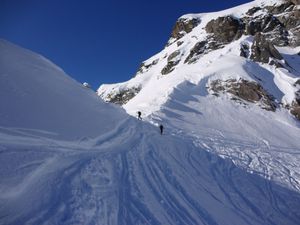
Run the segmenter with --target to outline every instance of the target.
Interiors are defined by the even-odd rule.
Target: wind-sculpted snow
[[[201,148],[218,155],[223,158],[231,159],[236,165],[252,173],[256,173],[265,178],[292,189],[298,192],[300,191],[300,144],[299,140],[300,132],[300,126],[298,121],[291,119],[289,114],[284,111],[278,112],[267,112],[257,106],[249,112],[250,106],[243,102],[229,102],[226,96],[221,97],[209,96],[204,81],[197,84],[193,84],[189,82],[183,83],[176,88],[170,97],[169,101],[164,105],[160,111],[152,115],[149,120],[159,123],[163,122],[176,136],[183,136],[192,140],[195,144]]]
[[[165,225],[183,224],[192,225],[257,225],[296,225],[300,224],[299,159],[299,124],[287,115],[286,111],[265,114],[260,108],[252,108],[253,114],[249,117],[247,105],[226,101],[226,96],[219,98],[209,95],[206,85],[210,77],[198,80],[192,73],[190,78],[195,78],[194,83],[184,82],[181,77],[176,78],[183,84],[170,88],[170,95],[160,111],[146,118],[140,121],[127,115],[121,108],[106,104],[97,98],[95,93],[72,80],[60,69],[42,57],[31,52],[17,47],[4,41],[0,41],[0,100],[5,107],[0,107],[0,225],[56,225],[64,224],[131,225],[142,224]],[[148,123],[147,120],[163,123],[165,127],[165,135],[160,135],[158,128]],[[233,71],[244,71],[243,67],[232,62]]]
[[[83,137],[87,138],[97,136],[110,131],[118,122],[127,116],[112,105],[106,104],[99,100],[94,92],[72,79],[67,75],[58,67],[43,57],[26,49],[21,48],[3,40],[0,40],[0,100],[1,104],[0,115],[0,126],[22,129],[22,128],[31,129],[34,134],[38,130],[42,130],[45,136],[71,140],[76,140]],[[100,121],[102,117],[106,117],[105,121]]]
[[[161,137],[156,128],[143,122],[137,123],[131,119],[124,122],[107,141],[90,140],[88,149],[84,144],[75,147],[65,142],[52,146],[42,140],[38,139],[22,146],[15,146],[14,142],[8,140],[5,144],[1,144],[0,161],[0,224],[121,224],[151,224],[155,225],[164,224],[193,224],[197,225],[204,224],[240,225],[245,224],[299,224],[300,218],[300,193],[280,186],[269,180],[248,172],[235,166],[230,160],[223,159],[192,144],[189,139],[167,133]],[[5,135],[17,140],[25,136],[10,133],[8,129],[1,129],[1,137]]]

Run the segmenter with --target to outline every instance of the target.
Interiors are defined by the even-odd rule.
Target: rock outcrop
[[[179,52],[178,50],[174,52],[168,56],[167,61],[168,61],[167,65],[163,68],[161,72],[163,76],[164,75],[165,75],[173,71],[175,67],[180,61],[180,50]]]
[[[277,50],[272,43],[268,42],[265,38],[261,33],[257,33],[254,38],[254,42],[251,48],[251,54],[250,58],[255,61],[265,63],[269,63],[271,58],[277,59],[279,60],[283,59],[281,55]]]
[[[118,93],[113,92],[110,94],[106,96],[105,101],[108,102],[114,103],[119,105],[123,105],[125,104],[131,99],[138,94],[141,89],[142,88],[130,88],[132,89],[127,89],[117,92]]]
[[[191,18],[192,19],[186,18],[181,18],[179,19],[178,19],[174,26],[171,34],[171,38],[168,44],[171,44],[181,38],[186,34],[191,32],[196,26],[198,26],[201,21],[199,19]]]
[[[291,106],[290,111],[299,121],[300,119],[300,79],[296,81],[295,86],[298,87],[298,91],[295,93],[296,97]]]
[[[193,62],[191,60],[194,56],[203,54],[203,52],[204,54],[207,48],[207,41],[203,41],[196,43],[196,45],[190,50],[190,54],[188,56],[185,61],[185,63],[189,63]]]
[[[240,52],[240,56],[245,58],[249,58],[250,54],[250,46],[248,44],[244,43],[241,44]]]
[[[232,100],[240,101],[244,101],[252,103],[256,103],[262,108],[271,111],[275,111],[276,109],[276,105],[274,102],[274,98],[264,90],[262,86],[258,83],[241,79],[240,80],[230,79],[225,81],[219,80],[215,80],[210,83],[210,89],[213,93],[214,95],[218,96],[222,93],[228,93],[232,95]]]
[[[240,38],[243,32],[242,32],[244,28],[244,24],[238,19],[231,16],[228,16],[224,17],[220,17],[209,22],[207,24],[205,28],[206,32],[210,33],[212,34],[214,39],[218,42],[225,44],[229,43],[236,39]]]
[[[146,72],[153,66],[157,64],[159,60],[157,59],[155,60],[154,60],[149,64],[144,63],[146,62],[141,63],[141,65],[140,65],[138,70],[136,74],[138,74]]]
[[[216,41],[212,38],[211,38],[204,41],[201,41],[195,44],[195,46],[191,49],[189,54],[187,58],[185,59],[184,63],[188,63],[190,64],[196,62],[201,55],[206,54],[214,50],[219,49],[224,47],[224,44],[220,43],[221,42]]]
[[[85,82],[82,84],[85,88],[93,89],[92,88],[92,87],[89,83]]]
[[[220,17],[209,22],[207,24],[205,28],[208,33],[212,34],[213,38],[219,43],[226,44],[241,37],[242,34],[255,36],[258,33],[264,33],[266,40],[271,42],[274,45],[280,46],[295,45],[299,45],[300,27],[299,29],[300,21],[300,9],[295,5],[299,4],[297,0],[293,1],[287,1],[280,5],[268,6],[264,8],[256,7],[249,9],[244,18],[236,18],[232,16]],[[255,13],[260,11],[264,11],[256,16]]]
[[[258,33],[264,33],[265,36],[267,40],[271,42],[272,44],[280,46],[285,46],[289,44],[289,40],[288,38],[289,34],[286,28],[285,27],[278,18],[271,14],[263,15],[265,14],[255,17],[248,17],[244,18],[245,25],[245,29],[244,34],[253,36]]]
[[[295,100],[292,104],[290,111],[292,115],[293,114],[299,121],[300,119],[300,102],[296,101]]]
[[[172,73],[175,69],[188,64],[196,63],[201,57],[212,51],[223,48],[228,44],[239,39],[244,35],[250,37],[243,37],[243,41],[240,42],[240,56],[253,61],[261,63],[267,63],[276,67],[292,68],[288,64],[289,60],[284,61],[282,56],[276,48],[278,46],[287,46],[292,47],[300,45],[300,9],[299,4],[300,0],[285,0],[272,3],[274,5],[262,4],[258,3],[256,7],[249,8],[242,13],[231,13],[228,11],[220,17],[216,17],[209,22],[206,18],[211,18],[212,14],[207,17],[200,15],[188,15],[180,18],[174,26],[166,48],[162,54],[157,55],[155,60],[148,60],[141,64],[137,74],[147,76],[152,74],[165,75]],[[254,103],[267,110],[275,111],[280,101],[274,101],[272,96],[267,93],[260,84],[244,80],[216,80],[211,83],[211,90],[215,96],[224,93],[230,94],[232,99],[244,104]],[[109,95],[102,96],[105,100],[119,104],[125,104],[139,92],[139,88],[127,89],[129,88],[119,89],[111,91]],[[282,103],[296,118],[300,117],[300,99],[290,102],[288,106]],[[203,30],[196,28],[201,22],[199,18],[203,18],[207,23],[203,25]],[[300,90],[300,80],[294,85]],[[159,70],[153,68],[157,63]],[[190,31],[194,34],[187,35]],[[146,73],[153,70],[153,73]]]
[[[291,2],[295,5],[300,5],[300,0],[288,0]]]

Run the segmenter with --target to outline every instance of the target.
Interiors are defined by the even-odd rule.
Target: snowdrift
[[[51,136],[66,140],[76,140],[79,138],[85,138],[94,137],[108,132],[113,129],[123,120],[127,117],[122,110],[101,101],[92,90],[86,88],[66,75],[61,69],[43,57],[28,50],[22,49],[4,40],[0,40],[0,66],[1,70],[0,97],[1,107],[0,126],[4,128],[22,132],[24,129],[34,135],[38,133],[43,136]]]

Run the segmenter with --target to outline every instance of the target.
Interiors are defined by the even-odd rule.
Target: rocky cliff
[[[299,87],[296,83],[300,75],[299,57],[300,47],[300,8],[298,0],[257,0],[251,3],[234,8],[215,13],[197,14],[186,15],[178,19],[174,26],[165,49],[161,52],[142,63],[135,77],[129,81],[124,83],[110,86],[105,85],[98,88],[98,93],[105,101],[124,105],[125,109],[131,105],[131,99],[138,97],[140,93],[148,89],[148,84],[155,80],[166,79],[172,80],[172,86],[163,91],[159,91],[163,96],[168,95],[171,89],[185,80],[190,70],[198,74],[199,81],[206,76],[206,87],[212,84],[211,91],[223,84],[228,85],[228,80],[244,80],[239,85],[240,89],[236,87],[237,82],[231,82],[231,88],[218,94],[224,95],[234,92],[239,99],[248,104],[256,102],[242,97],[247,93],[252,95],[259,90],[261,96],[266,104],[261,104],[262,108],[274,111],[278,108],[284,108],[290,111],[292,115],[299,119]],[[204,74],[203,66],[207,67],[221,57],[228,57],[231,53],[245,60],[240,63],[244,70],[242,75],[235,72],[219,74],[214,78],[213,68],[209,70],[209,74]],[[166,101],[150,99],[158,106]],[[227,59],[220,63],[226,63],[230,66]],[[273,76],[272,82],[268,76]],[[232,58],[231,60],[241,60]],[[166,78],[170,76],[175,78]]]

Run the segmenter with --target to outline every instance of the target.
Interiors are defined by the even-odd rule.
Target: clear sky
[[[163,49],[170,35],[173,26],[178,18],[184,14],[217,11],[241,4],[251,2],[251,0],[117,0],[15,0],[0,0],[0,37],[41,54],[52,61],[77,80],[81,82],[89,82],[95,90],[101,83],[112,83],[126,81],[134,75],[141,62]]]

